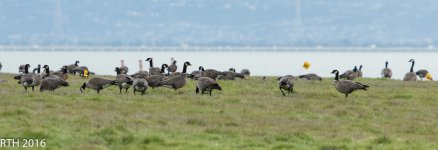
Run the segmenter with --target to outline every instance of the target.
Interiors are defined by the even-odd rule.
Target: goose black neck
[[[339,79],[339,72],[336,72],[335,75],[335,80],[338,81]]]
[[[78,66],[78,61],[76,61],[75,64],[75,66]]]
[[[412,66],[411,64],[410,72],[414,72],[413,69],[415,62],[416,61],[412,61]]]
[[[116,74],[119,75],[121,74],[121,71],[118,69],[116,69]]]
[[[164,73],[165,71],[165,65],[162,65],[160,73]]]
[[[185,64],[184,64],[182,73],[185,74],[187,69],[187,65]]]
[[[50,74],[49,67],[46,67],[45,70],[48,77]]]
[[[26,64],[25,68],[25,72],[23,73],[28,74],[29,72],[28,68],[29,68]]]
[[[385,68],[389,67],[388,66],[388,62],[385,63]]]
[[[150,62],[150,66],[152,69],[153,65],[153,60],[152,59],[148,62]]]

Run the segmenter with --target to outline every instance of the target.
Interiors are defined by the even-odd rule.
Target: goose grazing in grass
[[[353,70],[348,70],[341,75],[340,74],[340,78],[346,78],[348,80],[353,80],[358,77],[358,72],[357,65],[356,67],[355,65]]]
[[[176,76],[170,77],[164,80],[162,83],[163,86],[171,88],[175,90],[176,90],[185,86],[186,82],[187,74],[186,75],[187,66],[191,66],[190,62],[185,62],[183,68],[183,70],[181,74]]]
[[[215,80],[217,80],[215,79],[219,76],[217,75],[227,75],[224,72],[218,71],[214,69],[206,69],[206,70],[201,66],[200,65],[199,70],[201,70],[202,74],[201,72],[202,77],[209,77]]]
[[[151,58],[147,58],[146,61],[148,61],[150,65],[149,71],[149,75],[157,75],[161,74],[161,72],[160,68],[156,67],[153,67],[153,59]]]
[[[117,67],[116,66],[115,71],[117,74],[116,78],[115,82],[116,81],[120,91],[120,95],[122,93],[122,89],[125,89],[126,94],[128,90],[133,83],[133,81],[132,77],[126,74],[121,73],[121,68]]]
[[[334,86],[338,92],[345,94],[346,99],[347,98],[349,94],[357,90],[368,90],[366,89],[370,86],[357,82],[355,82],[348,80],[339,80],[339,72],[338,70],[334,70],[333,69],[332,74],[335,74],[335,78],[334,83],[333,81]]]
[[[389,67],[388,69],[388,61],[385,62],[385,67],[386,68],[382,69],[381,74],[384,78],[391,78],[392,76],[392,71]]]
[[[419,76],[422,81],[424,77],[425,79],[428,73],[429,73],[428,70],[422,69],[420,71],[419,69],[416,73],[417,76],[418,74],[418,78]]]
[[[71,74],[76,74],[76,72],[74,71],[78,66],[79,62],[80,64],[79,60],[76,60],[74,64],[67,65],[68,72]]]
[[[286,76],[281,77],[278,82],[279,88],[282,93],[283,96],[285,96],[285,92],[284,94],[283,89],[288,91],[288,95],[289,94],[292,92],[293,92],[294,82],[296,79],[296,78],[290,75],[286,75]]]
[[[60,87],[64,87],[69,86],[69,83],[64,80],[60,78],[45,78],[42,82],[40,88],[40,92],[43,92],[47,90],[49,91],[53,91],[58,88]]]
[[[26,64],[24,68],[24,73],[21,75],[20,82],[23,86],[24,87],[26,92],[28,87],[32,87],[32,91],[34,91],[34,89],[36,82],[35,76],[33,74],[29,73],[29,69],[30,65],[28,64]]]
[[[178,67],[177,67],[176,63],[178,62],[175,60],[171,63],[172,64],[168,66],[167,69],[169,74],[176,72]]]
[[[161,68],[161,74],[157,75],[155,75],[149,76],[145,78],[147,82],[150,87],[154,88],[162,86],[162,82],[166,79],[166,76],[164,74],[165,70],[168,66],[167,64],[163,64]],[[174,74],[177,72],[173,73]]]
[[[322,81],[322,78],[316,74],[312,73],[308,73],[310,74],[301,75],[297,77],[302,78],[308,80],[317,80]]]
[[[121,63],[120,70],[121,74],[127,74],[129,70],[127,66],[126,67],[124,61],[122,58]]]
[[[63,70],[66,72],[64,73],[54,72],[50,71],[50,67],[47,65],[45,65],[43,66],[45,74],[42,75],[42,79],[51,78],[60,78],[64,80],[65,80],[69,77],[67,75],[67,71]]]
[[[413,71],[413,68],[415,64],[415,60],[413,59],[412,59],[408,61],[412,63],[411,64],[410,72],[406,73],[403,79],[403,81],[416,81],[417,79],[416,73]]]
[[[211,78],[207,77],[202,77],[197,80],[196,89],[196,94],[198,94],[200,90],[201,91],[201,95],[204,94],[205,91],[209,92],[210,97],[212,94],[212,90],[216,89],[218,90],[222,90],[222,89],[218,84],[216,81]]]
[[[227,71],[222,72],[226,75],[219,75],[218,78],[220,80],[235,80],[235,78],[239,78],[244,79],[245,77],[244,75],[240,73],[236,73],[236,70],[233,68],[231,68]]]
[[[83,83],[83,85],[79,88],[82,94],[86,87],[87,88],[97,91],[98,95],[101,89],[102,90],[112,85],[116,85],[117,83],[116,81],[107,79],[100,77],[94,77],[90,79],[87,82]]]
[[[358,72],[357,77],[360,77],[361,79],[362,75],[362,70],[361,70],[363,66],[361,64],[359,67],[359,71],[358,69],[357,74]]]
[[[132,75],[131,76],[135,78],[145,78],[149,76],[149,73],[142,68],[144,68],[143,66],[143,62],[140,58],[139,63],[139,72],[136,73]]]
[[[249,69],[242,69],[240,73],[244,75],[245,76],[250,76],[250,72]]]
[[[134,79],[133,84],[132,83],[134,95],[136,95],[136,92],[141,92],[141,95],[145,95],[144,94],[148,88],[149,87],[148,83],[145,79],[141,78],[136,78],[138,79]]]

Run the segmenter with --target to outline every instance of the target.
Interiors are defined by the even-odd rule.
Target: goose
[[[357,90],[368,90],[366,89],[370,86],[357,82],[354,82],[350,80],[339,80],[339,72],[338,70],[334,70],[333,69],[332,74],[335,74],[335,79],[333,83],[336,90],[341,93],[345,94],[346,99],[347,98],[349,94]]]
[[[362,77],[362,70],[361,70],[363,66],[361,65],[360,64],[359,69],[357,72],[358,73],[357,77]]]
[[[32,87],[32,91],[34,91],[34,89],[36,82],[35,76],[33,74],[29,73],[29,69],[30,65],[28,64],[26,64],[24,68],[24,73],[21,75],[20,82],[23,86],[24,87],[26,92],[28,87]]]
[[[200,90],[201,91],[201,95],[204,94],[205,91],[209,92],[210,96],[212,95],[212,91],[213,89],[222,90],[222,89],[218,84],[216,81],[211,78],[207,77],[202,77],[198,79],[196,85],[196,94],[198,94]]]
[[[200,70],[196,70],[194,71],[193,71],[190,73],[188,77],[192,79],[193,80],[197,80],[198,78],[202,77],[202,71]]]
[[[136,95],[136,92],[141,92],[141,95],[144,95],[145,91],[147,90],[149,86],[147,81],[145,79],[141,78],[136,78],[135,80],[134,78],[133,85],[132,83],[134,95]]]
[[[149,76],[149,73],[146,71],[144,71],[143,66],[143,62],[140,58],[139,63],[139,72],[136,73],[132,75],[131,76],[135,78],[145,78]]]
[[[121,68],[117,67],[116,66],[115,71],[117,74],[116,78],[115,82],[116,81],[120,91],[120,95],[122,93],[122,89],[125,89],[126,94],[128,90],[133,83],[133,81],[132,77],[126,74],[120,73],[122,72]]]
[[[26,64],[21,64],[23,65],[20,65],[18,69],[19,69],[19,73],[21,74],[25,72],[25,68]]]
[[[167,87],[174,88],[172,89],[176,90],[185,86],[186,82],[187,74],[186,75],[187,66],[191,66],[190,62],[185,62],[183,68],[183,70],[181,74],[177,76],[170,77],[166,79],[162,82],[162,85]]]
[[[59,71],[51,73],[53,75],[59,76],[60,78],[66,81],[68,78],[68,68],[67,66],[63,66],[61,69],[61,71]]]
[[[162,83],[166,78],[164,74],[165,68],[169,67],[168,66],[167,64],[163,64],[161,68],[161,74],[157,75],[152,75],[145,78],[148,84],[148,86],[153,88],[154,90],[154,88],[162,86]],[[174,74],[177,72],[173,73]]]
[[[279,88],[282,93],[283,96],[285,96],[285,92],[284,94],[283,89],[288,91],[288,93],[289,95],[292,91],[293,93],[294,82],[296,79],[295,77],[288,75],[281,77],[278,82]]]
[[[201,70],[202,74],[201,72],[202,77],[209,77],[215,80],[216,80],[217,76],[220,75],[227,75],[223,72],[221,72],[214,69],[206,69],[206,70],[201,66],[200,65],[199,70]]]
[[[80,66],[78,67],[73,70],[75,73],[79,73],[79,76],[83,78],[88,78],[91,72],[89,71],[88,67],[84,66]]]
[[[250,76],[250,72],[249,69],[242,69],[240,73],[246,76]]]
[[[235,78],[239,78],[244,79],[245,77],[244,75],[240,73],[236,73],[235,69],[233,68],[231,68],[227,71],[222,72],[226,75],[219,75],[218,78],[220,80],[235,80]]]
[[[153,59],[151,58],[147,58],[146,61],[149,61],[150,66],[149,71],[149,75],[157,75],[161,74],[161,72],[160,68],[156,67],[153,67]]]
[[[429,72],[427,71],[429,70],[422,69],[420,71],[419,69],[416,73],[416,75],[418,75],[419,76],[422,81],[423,79],[423,77],[424,79]]]
[[[64,80],[60,78],[45,78],[42,82],[40,88],[40,92],[43,92],[47,90],[52,91],[53,91],[58,88],[61,87],[69,86],[69,83]]]
[[[116,81],[107,79],[100,77],[94,77],[90,79],[87,82],[83,83],[83,84],[80,88],[81,94],[86,89],[84,88],[89,88],[93,90],[96,90],[99,95],[100,90],[102,90],[112,85],[116,85]]]
[[[415,65],[415,61],[416,60],[412,59],[408,61],[412,63],[411,64],[410,72],[406,73],[403,79],[403,81],[416,81],[417,79],[416,73],[413,71],[414,63]]]
[[[80,64],[79,60],[76,60],[74,64],[67,65],[68,72],[71,74],[76,74],[76,72],[74,71],[78,66],[79,62]]]
[[[297,77],[302,78],[308,80],[317,80],[322,81],[322,78],[316,74],[312,73],[308,73],[310,74],[301,75]]]
[[[177,71],[177,64],[176,66],[177,61],[175,59],[172,64],[171,62],[171,66],[170,64],[167,68],[169,74],[173,73]]]
[[[45,74],[42,75],[42,79],[49,78],[60,78],[64,80],[61,76],[58,75],[62,75],[58,73],[57,75],[54,74],[55,72],[50,71],[50,67],[48,65],[44,65],[44,68],[43,66]]]
[[[127,74],[129,69],[128,69],[127,65],[126,67],[123,59],[121,60],[121,64],[120,68],[121,74]]]
[[[392,71],[389,67],[388,69],[388,61],[385,62],[385,67],[386,68],[382,69],[381,74],[384,78],[391,78],[392,76]]]
[[[39,86],[41,84],[42,80],[41,70],[41,66],[42,65],[38,64],[38,67],[33,69],[32,74],[34,75],[36,82],[35,81],[35,86]],[[14,76],[14,79],[19,80],[18,83],[19,84],[21,84],[21,80],[22,74],[18,74],[20,75]]]
[[[287,75],[283,76],[277,78],[278,81],[282,79],[283,78],[290,78],[294,80],[298,80],[297,79],[295,76],[291,75]]]
[[[353,70],[348,70],[341,75],[340,74],[340,78],[346,78],[348,80],[353,80],[358,77],[358,70],[356,66],[355,65]]]

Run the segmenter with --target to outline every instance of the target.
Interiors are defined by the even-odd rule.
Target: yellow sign
[[[309,62],[305,61],[303,65],[303,68],[308,69],[310,68],[311,64]]]
[[[89,72],[86,68],[84,71],[84,77],[88,77],[89,73]]]
[[[427,73],[426,78],[426,79],[430,80],[434,80],[432,78],[432,75],[429,73]]]

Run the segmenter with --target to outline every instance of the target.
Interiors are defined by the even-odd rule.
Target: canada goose
[[[216,80],[217,76],[220,75],[227,75],[223,72],[221,72],[214,69],[206,69],[206,70],[201,66],[200,65],[199,70],[201,70],[202,73],[201,73],[203,77],[209,77],[215,80]]]
[[[24,68],[24,75],[23,73],[20,79],[20,82],[23,86],[24,87],[26,92],[28,87],[32,87],[32,91],[34,91],[34,89],[36,82],[35,76],[33,74],[29,73],[29,70],[28,70],[30,66],[29,64],[26,64]]]
[[[76,67],[73,71],[76,73],[79,73],[79,76],[83,78],[88,78],[91,72],[89,71],[88,67],[84,66],[78,66],[80,67]]]
[[[222,90],[222,89],[218,84],[216,81],[211,78],[207,77],[202,77],[198,79],[196,86],[196,94],[198,94],[200,90],[201,91],[201,95],[204,94],[205,91],[209,92],[210,96],[212,95],[212,91],[213,89]]]
[[[392,76],[392,71],[389,67],[388,69],[388,61],[385,62],[385,67],[386,68],[382,69],[381,75],[386,78],[391,78]]]
[[[244,75],[245,76],[250,76],[250,72],[249,69],[242,69],[240,73]]]
[[[133,83],[133,81],[132,77],[126,74],[121,73],[121,69],[118,67],[116,67],[115,70],[116,74],[117,72],[116,80],[115,80],[119,88],[120,92],[121,95],[122,89],[125,89],[126,94],[128,90]]]
[[[79,62],[80,63],[77,59],[74,64],[67,65],[68,72],[71,74],[76,74],[76,72],[74,71],[78,66]]]
[[[157,75],[161,74],[161,72],[160,68],[156,67],[153,67],[153,59],[151,58],[147,58],[146,61],[149,61],[150,66],[149,71],[149,75]]]
[[[39,63],[36,68],[33,69],[32,73],[34,74],[40,74],[41,72],[41,66]],[[38,73],[36,73],[36,72],[37,72]]]
[[[165,68],[169,67],[168,66],[167,64],[163,64],[161,68],[161,74],[157,75],[152,75],[145,78],[147,82],[150,87],[154,88],[162,86],[162,83],[166,78],[164,74]],[[173,73],[174,74],[177,72]]]
[[[415,61],[416,60],[412,59],[408,61],[412,63],[411,64],[410,72],[406,73],[403,79],[403,81],[416,81],[417,79],[416,73],[413,71],[414,63],[415,65]]]
[[[283,78],[290,78],[294,80],[298,80],[297,79],[295,76],[291,75],[287,75],[283,76],[277,78],[278,81],[282,79]]]
[[[292,91],[293,93],[294,82],[296,79],[295,77],[287,76],[283,76],[285,77],[281,77],[278,82],[279,88],[282,93],[283,96],[285,96],[285,92],[284,94],[283,89],[288,91],[288,93],[289,95]]]
[[[122,58],[121,63],[120,70],[121,74],[127,74],[129,69],[128,69],[127,65],[126,67],[124,61]]]
[[[68,78],[68,68],[67,66],[63,66],[61,69],[61,71],[59,71],[51,73],[53,75],[59,76],[60,78],[66,81]]]
[[[148,83],[145,79],[141,78],[136,78],[136,80],[135,78],[133,82],[132,86],[133,84],[133,91],[135,96],[136,94],[136,92],[141,92],[141,93],[143,96],[145,92],[148,88]]]
[[[22,64],[24,65],[20,65],[18,69],[19,69],[19,73],[21,74],[25,72],[25,68],[26,64]]]
[[[319,75],[312,73],[308,73],[310,74],[301,75],[297,77],[302,78],[308,80],[317,80],[322,81],[322,78],[318,76]]]
[[[354,82],[349,80],[339,80],[339,72],[338,70],[334,70],[333,69],[332,74],[335,74],[335,78],[334,83],[333,81],[334,86],[338,92],[345,94],[346,99],[347,98],[349,94],[355,91],[361,89],[366,91],[369,86],[358,82]]]
[[[362,77],[362,71],[361,70],[363,66],[361,65],[360,64],[359,69],[357,72],[358,73],[357,77]]]
[[[83,83],[83,84],[80,88],[81,93],[86,89],[84,88],[89,88],[93,90],[96,90],[98,94],[100,91],[100,90],[104,89],[112,85],[116,85],[116,81],[107,79],[100,77],[94,77],[90,79],[87,82]]]
[[[230,68],[229,71],[226,71],[222,72],[226,75],[219,75],[218,78],[220,80],[233,80],[237,77],[238,78],[244,79],[245,77],[244,75],[240,73],[236,73],[235,69],[234,68]]]
[[[169,73],[169,74],[177,71],[177,67],[178,68],[176,64],[177,62],[175,59],[172,64],[171,62],[171,66],[170,64],[167,69]]]
[[[145,78],[149,76],[149,73],[146,71],[144,71],[143,66],[143,61],[141,60],[139,60],[139,72],[136,73],[132,75],[131,76],[135,78]]]
[[[340,78],[346,78],[348,80],[353,80],[358,77],[358,70],[356,66],[355,65],[353,70],[348,70],[341,75],[340,74]]]
[[[416,72],[416,76],[417,74],[419,76],[422,81],[423,79],[423,77],[424,79],[429,72],[427,70],[423,69],[419,70]]]
[[[175,90],[176,90],[185,86],[186,82],[187,74],[186,75],[187,66],[189,66],[191,65],[190,62],[185,62],[183,68],[183,70],[181,74],[177,76],[170,77],[166,79],[162,82],[162,85],[165,86],[172,88]]]
[[[63,79],[62,78],[61,76],[58,75],[63,75],[58,73],[57,75],[54,74],[55,72],[50,71],[50,67],[47,65],[45,65],[43,66],[45,74],[42,75],[42,79],[51,78],[59,78]]]
[[[60,78],[45,78],[42,82],[40,88],[40,92],[44,92],[46,90],[53,91],[58,88],[64,86],[69,86],[69,83],[64,80]]]

